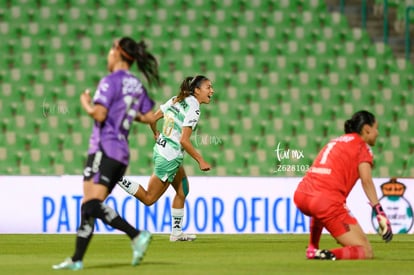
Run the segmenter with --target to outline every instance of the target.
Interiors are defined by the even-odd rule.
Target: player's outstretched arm
[[[160,108],[154,113],[153,117],[153,121],[149,124],[152,131],[154,135],[155,140],[157,139],[159,135],[159,131],[157,129],[157,124],[158,120],[159,120],[164,117],[164,115]]]
[[[368,199],[370,204],[373,208],[373,210],[376,215],[378,221],[379,227],[379,233],[382,237],[384,241],[388,242],[392,240],[393,235],[391,225],[388,219],[379,202],[374,183],[372,179],[371,166],[369,163],[365,162],[359,165],[359,171],[362,187]]]
[[[134,120],[141,123],[146,124],[155,124],[159,119],[163,117],[163,112],[162,114],[161,110],[157,110],[155,113],[151,110],[144,114],[138,113]]]
[[[192,132],[192,128],[190,127],[183,127],[182,131],[182,135],[180,141],[180,143],[183,148],[192,158],[198,162],[199,166],[202,171],[207,171],[211,169],[211,167],[203,158],[200,153],[196,150],[192,144],[190,139]]]
[[[137,122],[139,122],[145,124],[150,124],[152,123],[154,119],[154,115],[153,111],[150,111],[144,114],[138,114],[135,118],[134,120]]]
[[[376,190],[372,178],[372,172],[371,165],[367,162],[363,162],[358,165],[360,180],[361,178],[362,187],[368,199],[370,204],[373,205],[377,204],[379,202]]]

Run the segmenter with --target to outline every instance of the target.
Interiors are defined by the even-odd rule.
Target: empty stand
[[[125,35],[145,40],[159,60],[163,87],[149,90],[159,104],[178,92],[179,85],[185,76],[203,74],[212,79],[216,93],[211,104],[202,106],[199,127],[192,137],[198,148],[215,167],[208,175],[277,176],[301,176],[304,172],[296,171],[275,174],[276,159],[274,151],[280,142],[286,150],[303,150],[305,157],[299,160],[284,160],[290,164],[309,164],[326,141],[343,133],[343,123],[355,110],[366,109],[374,112],[378,119],[381,138],[373,149],[376,156],[375,176],[414,176],[411,166],[414,153],[412,135],[414,113],[413,90],[414,79],[412,63],[394,58],[388,45],[381,43],[372,43],[367,33],[361,28],[350,28],[345,17],[339,13],[328,13],[324,0],[268,0],[246,1],[241,0],[157,1],[65,1],[65,6],[53,0],[30,4],[25,1],[10,2],[10,8],[0,8],[0,32],[3,39],[1,61],[5,66],[0,69],[0,106],[1,122],[0,149],[0,174],[81,174],[93,121],[80,109],[79,94],[87,88],[94,90],[98,82],[106,73],[106,56],[113,39]],[[152,174],[152,139],[151,131],[142,125],[135,125],[130,135],[131,163],[127,174]],[[185,166],[189,175],[204,175],[192,159],[187,156]]]

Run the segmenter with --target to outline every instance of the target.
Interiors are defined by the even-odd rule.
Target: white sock
[[[182,227],[184,212],[184,208],[179,209],[175,208],[172,208],[172,234],[178,236],[176,235],[180,235],[182,232]]]
[[[138,191],[139,187],[139,183],[130,181],[126,177],[123,177],[118,181],[118,185],[129,194],[134,196],[137,191]]]

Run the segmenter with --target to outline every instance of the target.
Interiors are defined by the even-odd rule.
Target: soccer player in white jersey
[[[199,152],[195,149],[190,140],[191,134],[194,131],[199,120],[200,112],[200,104],[209,104],[214,91],[210,80],[201,74],[194,77],[187,77],[182,83],[180,87],[180,93],[161,105],[159,110],[155,112],[155,121],[150,125],[156,139],[156,144],[154,145],[153,158],[155,166],[153,175],[150,178],[147,190],[144,189],[139,183],[131,181],[123,177],[118,183],[125,191],[137,198],[146,205],[151,205],[156,202],[171,184],[176,192],[172,205],[172,231],[170,237],[170,241],[192,241],[196,239],[196,235],[183,233],[182,227],[184,212],[185,199],[189,191],[189,186],[187,177],[182,164],[185,150],[192,158],[198,162],[199,166],[202,171],[207,171],[212,168],[203,158]],[[158,131],[156,125],[157,121],[163,117],[163,126],[161,134]]]

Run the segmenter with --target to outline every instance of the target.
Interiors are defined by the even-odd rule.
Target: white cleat
[[[56,265],[54,265],[51,267],[55,270],[81,270],[83,269],[83,265],[82,261],[79,261],[73,262],[71,258],[70,257],[66,259],[61,263]]]
[[[171,234],[170,237],[170,242],[190,241],[192,241],[196,240],[196,235],[192,234],[188,234],[182,233],[178,235],[175,235]]]

